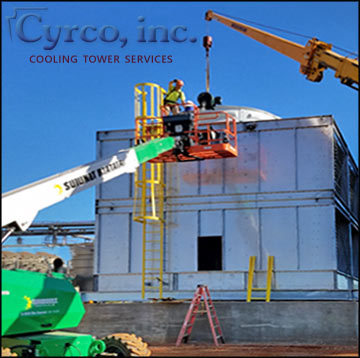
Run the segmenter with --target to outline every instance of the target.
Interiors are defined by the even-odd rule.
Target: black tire
[[[148,348],[147,343],[143,342],[142,339],[134,334],[120,333],[116,333],[118,334],[113,334],[106,337],[102,338],[106,345],[106,349],[104,353],[99,356],[110,356],[110,353],[112,356],[123,357],[137,356],[141,357],[146,356],[150,356],[151,352]]]

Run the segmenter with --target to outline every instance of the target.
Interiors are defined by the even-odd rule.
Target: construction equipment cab
[[[300,65],[300,72],[304,74],[308,80],[315,82],[321,81],[325,69],[329,68],[335,71],[335,77],[340,79],[340,82],[354,89],[358,90],[359,79],[358,68],[359,70],[358,60],[349,58],[341,55],[331,50],[332,45],[321,41],[315,38],[309,40],[305,46],[299,44],[274,35],[221,15],[210,10],[206,12],[205,18],[208,22],[214,19],[227,26],[297,61]]]

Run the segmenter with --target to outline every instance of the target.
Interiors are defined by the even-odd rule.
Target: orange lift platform
[[[224,111],[210,110],[200,110],[197,106],[193,105],[192,109],[173,115],[169,115],[163,106],[161,109],[161,118],[147,118],[146,124],[143,120],[136,122],[136,139],[137,143],[148,141],[156,137],[163,137],[172,136],[175,140],[175,148],[160,155],[149,162],[154,163],[178,162],[211,159],[217,159],[233,157],[237,157],[238,153],[236,119],[228,113]]]

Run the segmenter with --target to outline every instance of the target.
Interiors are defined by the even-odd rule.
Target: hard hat
[[[176,84],[180,86],[184,86],[184,82],[183,81],[178,79],[176,82]]]
[[[185,102],[184,106],[194,106],[195,105],[192,101],[188,100],[190,101]]]
[[[189,111],[193,111],[194,109],[195,104],[191,101],[189,101],[184,104],[184,108],[185,112]]]

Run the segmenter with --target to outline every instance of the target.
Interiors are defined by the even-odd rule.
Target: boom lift
[[[58,330],[76,327],[80,322],[85,312],[80,296],[71,283],[69,278],[58,272],[39,273],[22,270],[2,270],[2,307],[1,328],[3,352],[2,356],[16,355],[28,357],[63,356],[95,356],[105,352],[118,356],[146,356],[151,354],[146,344],[134,335],[121,333],[110,335],[101,339],[97,339],[89,334],[81,334]],[[124,174],[134,172],[139,165],[156,157],[160,154],[169,150],[174,147],[174,140],[171,136],[167,138],[156,139],[129,149],[120,151],[108,158],[92,162],[69,170],[6,193],[2,197],[2,226],[9,231],[4,236],[3,241],[16,229],[25,230],[30,226],[38,211],[74,195],[81,191]]]
[[[237,131],[236,119],[227,112],[215,110],[201,111],[198,107],[194,105],[194,111],[182,113],[178,115],[162,116],[162,122],[164,130],[164,135],[173,137],[175,140],[175,148],[162,154],[150,161],[153,163],[192,161],[196,160],[215,159],[234,157],[238,156]],[[212,96],[207,91],[203,93]],[[140,138],[146,139],[146,134]]]
[[[175,141],[174,148],[149,161],[153,163],[181,162],[210,159],[219,159],[231,157],[237,157],[238,153],[237,132],[237,127],[236,118],[225,111],[218,110],[214,107],[221,101],[220,97],[213,98],[209,92],[201,92],[198,97],[199,107],[194,104],[192,110],[182,112],[176,115],[168,115],[161,106],[161,117],[138,116],[136,119],[136,142],[146,142],[154,137],[154,132],[157,132],[156,136],[161,138],[171,136]]]
[[[340,79],[340,82],[354,89],[358,90],[359,79],[359,75],[358,71],[359,67],[358,60],[349,58],[341,55],[331,50],[332,45],[321,41],[315,38],[309,40],[305,46],[299,44],[258,29],[240,22],[234,20],[210,10],[206,12],[205,20],[210,21],[214,19],[227,26],[287,56],[300,63],[300,72],[305,75],[308,80],[315,82],[320,82],[323,77],[323,70],[330,68],[335,71],[335,77]]]

